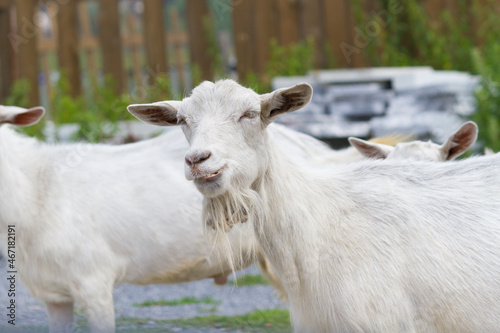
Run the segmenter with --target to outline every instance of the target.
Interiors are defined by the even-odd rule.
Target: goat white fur
[[[363,151],[353,145],[344,149],[334,150],[326,144],[308,135],[295,131],[284,126],[272,123],[268,128],[273,138],[279,142],[280,148],[293,156],[294,162],[298,163],[303,166],[314,168],[321,168],[331,164],[348,163],[362,160],[369,156]],[[384,147],[384,149],[392,149],[393,145],[397,145],[406,141],[413,136],[407,135],[391,135],[375,138],[369,141],[363,141],[376,146]]]
[[[0,234],[3,244],[7,244],[7,225],[14,224],[18,237],[16,258],[19,276],[34,296],[44,301],[48,310],[51,332],[71,332],[74,302],[80,303],[87,314],[93,332],[114,332],[114,316],[112,295],[113,285],[123,282],[137,284],[164,283],[177,283],[213,277],[221,284],[233,269],[245,267],[254,261],[256,241],[250,226],[244,225],[235,229],[225,247],[212,247],[204,235],[201,216],[202,196],[182,173],[185,152],[189,147],[179,130],[142,142],[120,146],[82,144],[48,145],[18,134],[6,124],[26,126],[36,123],[45,113],[42,107],[28,109],[0,105],[0,200],[3,204],[0,210]],[[306,161],[309,155],[330,152],[329,148],[319,141],[281,126],[274,126],[273,131],[283,147],[300,161]],[[275,286],[281,291],[279,282],[260,254],[259,262]],[[229,251],[241,260],[233,265],[227,259]],[[160,180],[170,183],[166,188]]]
[[[476,157],[462,161],[443,163],[409,160],[369,160],[312,171],[295,165],[287,154],[282,152],[265,129],[278,115],[296,110],[308,103],[312,94],[311,86],[302,84],[261,96],[231,80],[201,83],[181,104],[167,103],[146,109],[130,106],[129,111],[142,120],[163,125],[180,123],[190,146],[186,156],[185,174],[204,195],[204,219],[219,230],[226,230],[244,216],[252,223],[259,243],[283,283],[289,299],[293,326],[296,332],[446,332],[463,333],[500,331],[500,169],[500,156]],[[234,218],[229,225],[224,217],[224,212]]]
[[[72,332],[73,302],[80,303],[88,317],[92,332],[114,332],[115,322],[112,294],[113,286],[121,282],[138,284],[186,282],[210,277],[223,278],[232,271],[231,263],[218,260],[222,255],[206,241],[201,221],[201,196],[192,184],[186,181],[181,171],[187,146],[181,132],[171,133],[147,141],[121,146],[92,145],[88,144],[48,145],[20,135],[3,125],[0,129],[0,199],[2,206],[0,213],[0,233],[3,244],[7,244],[7,225],[13,224],[18,236],[16,246],[16,267],[20,278],[34,296],[44,301],[48,311],[51,332]],[[0,106],[0,123],[27,125],[37,122],[44,112],[42,108],[25,109]],[[230,237],[238,253],[242,250],[252,254],[256,243],[243,226]],[[253,262],[251,255],[235,265],[236,270]],[[167,188],[158,184],[161,179],[169,181]]]
[[[453,160],[464,153],[475,143],[478,133],[478,127],[474,122],[468,121],[462,125],[459,129],[450,136],[444,144],[440,145],[429,141],[425,142],[421,141],[402,142],[398,143],[394,146],[366,141],[358,138],[350,137],[349,140],[350,144],[366,157],[371,158],[383,159],[387,158],[391,159],[398,158],[408,159],[406,158],[434,161],[446,161]]]

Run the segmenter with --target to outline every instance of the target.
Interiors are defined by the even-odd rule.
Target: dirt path
[[[202,281],[173,285],[158,285],[138,286],[125,284],[117,286],[114,291],[115,307],[115,312],[117,320],[117,332],[179,332],[183,333],[194,332],[232,332],[225,329],[198,329],[178,327],[172,324],[158,323],[157,320],[164,320],[211,316],[233,316],[248,313],[258,309],[262,310],[267,309],[286,308],[279,300],[271,287],[266,285],[244,286],[235,287],[231,282],[222,287],[215,285],[210,278]],[[48,332],[48,319],[43,304],[31,296],[27,289],[18,281],[16,285],[16,326],[8,325],[5,313],[1,316],[0,325],[0,332]],[[183,299],[187,297],[193,297],[197,299],[211,298],[216,302],[209,304],[190,304],[170,306],[133,306],[148,301],[171,301]],[[0,307],[5,309],[9,303],[8,290],[8,284],[5,263],[2,262],[0,278]],[[85,322],[83,311],[76,305],[75,332],[85,332],[87,329],[79,329],[80,324]],[[238,272],[238,276],[260,274],[254,266],[243,271]]]

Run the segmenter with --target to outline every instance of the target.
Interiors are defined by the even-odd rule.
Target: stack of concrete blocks
[[[322,139],[344,139],[350,136],[368,138],[397,133],[404,134],[412,134],[417,138],[424,140],[430,139],[441,143],[475,112],[475,102],[474,93],[478,86],[479,78],[466,73],[453,71],[436,71],[429,67],[399,67],[395,68],[377,68],[311,71],[307,76],[285,77],[276,77],[272,82],[274,90],[305,81],[315,88],[312,102],[301,110],[278,118],[278,121],[290,127]]]

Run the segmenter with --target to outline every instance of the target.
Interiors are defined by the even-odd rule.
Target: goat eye
[[[251,118],[249,119],[256,118],[258,115],[258,113],[254,111],[248,111],[244,113],[240,118],[240,120],[246,118]]]
[[[177,124],[180,125],[184,124],[186,123],[185,118],[182,117],[178,117],[177,120]]]

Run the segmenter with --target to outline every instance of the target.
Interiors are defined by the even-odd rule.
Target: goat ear
[[[12,124],[18,126],[28,126],[36,124],[43,116],[45,114],[45,110],[43,107],[39,106],[28,109],[18,107],[10,106],[0,106],[0,123],[7,123]]]
[[[460,127],[456,132],[452,134],[446,142],[441,146],[444,156],[446,160],[452,160],[456,158],[462,154],[470,148],[476,141],[478,133],[478,127],[474,122],[470,121]]]
[[[164,102],[159,102],[148,104],[133,104],[128,106],[127,109],[131,114],[140,120],[147,123],[158,126],[171,126],[178,125],[177,117],[177,113],[181,103],[181,101],[168,101]]]
[[[288,88],[279,89],[270,93],[261,95],[261,117],[264,123],[267,125],[273,121],[279,115],[297,110],[303,107],[309,103],[311,99],[313,91],[312,87],[306,83],[302,83]]]
[[[348,140],[351,145],[355,148],[363,155],[368,158],[381,159],[385,159],[388,155],[394,148],[390,146],[383,144],[375,143],[367,141],[357,138],[353,137],[349,137]]]

